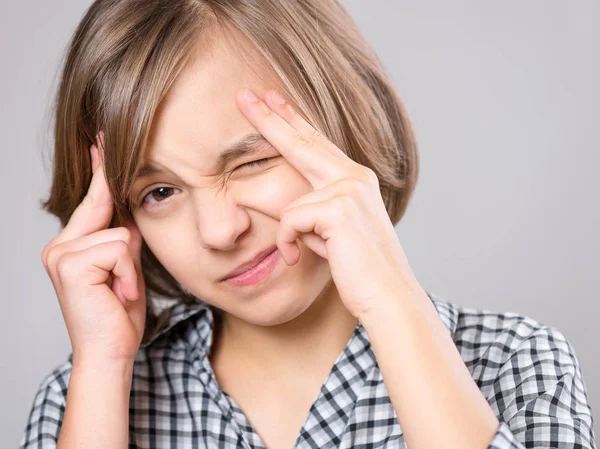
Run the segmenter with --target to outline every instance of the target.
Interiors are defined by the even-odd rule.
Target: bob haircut
[[[41,203],[43,209],[58,217],[63,228],[86,194],[92,175],[89,148],[100,131],[104,132],[105,176],[116,207],[110,227],[120,226],[131,217],[127,199],[143,156],[152,121],[159,104],[178,74],[190,59],[194,48],[210,37],[212,27],[239,32],[252,43],[280,78],[284,93],[296,103],[300,114],[355,161],[372,169],[379,179],[380,189],[389,217],[394,225],[402,218],[417,181],[418,153],[411,122],[402,102],[385,72],[379,59],[364,38],[351,17],[337,0],[96,0],[88,9],[73,35],[67,49],[53,104],[54,155],[52,183],[48,199]],[[167,309],[158,314],[154,299],[172,299],[189,304],[198,300],[183,289],[143,243],[141,257],[147,296],[147,314],[143,342],[153,337],[168,319]]]

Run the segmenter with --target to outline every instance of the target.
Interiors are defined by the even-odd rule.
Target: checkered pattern
[[[595,448],[594,422],[579,364],[573,348],[561,332],[522,315],[461,307],[428,293],[441,319],[448,329],[470,373],[499,419],[500,425],[488,449],[555,448]],[[135,362],[130,401],[130,448],[265,448],[260,438],[234,400],[219,387],[208,359],[214,327],[212,310],[199,300],[195,306],[177,304],[172,307],[170,321],[154,339],[141,347]],[[406,448],[403,433],[391,403],[365,329],[359,323],[347,345],[336,361],[313,404],[297,438],[294,448]],[[70,357],[44,378],[38,389],[20,445],[20,449],[55,448],[63,416],[72,361]]]

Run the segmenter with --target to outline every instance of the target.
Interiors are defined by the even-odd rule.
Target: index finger
[[[351,168],[351,159],[324,136],[307,123],[289,104],[283,105],[273,109],[259,98],[254,102],[247,100],[244,95],[251,89],[241,89],[237,96],[239,107],[253,125],[312,185],[316,189],[320,188],[344,177]]]
[[[59,243],[81,237],[103,229],[107,228],[110,223],[113,214],[114,204],[105,178],[104,169],[104,165],[97,146],[92,144],[90,151],[91,153],[93,176],[88,191],[82,202],[78,206],[73,213],[67,225],[57,238],[57,242]]]

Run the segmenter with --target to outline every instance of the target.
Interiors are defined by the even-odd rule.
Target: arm
[[[69,384],[63,424],[58,442],[57,449],[96,448],[120,448],[124,449],[128,448],[129,402],[133,368],[133,363],[128,361],[104,363],[93,360],[75,360]]]
[[[511,348],[498,339],[486,354],[490,363],[482,364],[485,371],[482,375],[484,388],[480,391],[468,370],[448,332],[428,298],[415,295],[412,299],[390,300],[388,309],[371,314],[361,320],[368,333],[393,405],[405,435],[408,446],[414,448],[427,447],[509,449],[522,449],[526,447],[573,447],[595,449],[593,422],[578,363],[571,346],[559,331],[547,327],[537,327],[535,332],[525,332],[521,329],[510,329],[504,334]],[[508,354],[500,362],[497,350]]]
[[[446,328],[425,292],[417,292],[411,297],[394,297],[377,302],[386,305],[384,309],[374,309],[360,319],[367,332],[393,406],[404,434],[407,446],[413,449],[441,447],[452,449],[486,449],[498,429],[499,421],[471,376]]]
[[[117,365],[76,362],[72,365],[70,361],[62,364],[43,380],[36,394],[19,447],[21,449],[67,449],[71,447],[94,447],[127,448],[128,440],[128,408],[132,371],[132,364]]]

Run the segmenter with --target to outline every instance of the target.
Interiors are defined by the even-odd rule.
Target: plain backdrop
[[[405,101],[416,130],[421,160],[420,180],[406,214],[396,229],[421,286],[459,305],[520,313],[561,330],[574,347],[580,361],[596,423],[596,434],[600,435],[600,344],[598,279],[600,170],[600,87],[600,2],[594,0],[423,1],[345,0],[345,4],[380,57]],[[69,355],[70,342],[52,285],[41,263],[41,250],[59,231],[58,221],[40,210],[39,201],[47,195],[51,172],[50,102],[67,41],[91,1],[78,0],[10,2],[3,0],[0,17],[0,118],[2,199],[0,229],[0,282],[4,288],[0,332],[0,384],[5,389],[0,404],[1,447],[16,447],[22,434],[35,393],[42,378]]]

